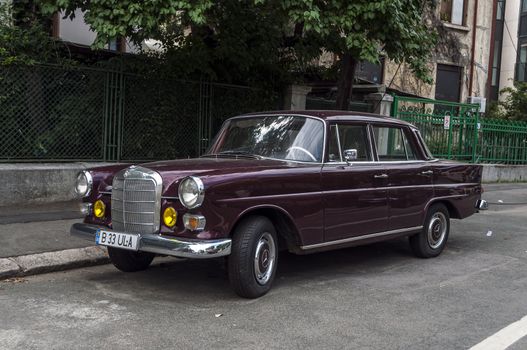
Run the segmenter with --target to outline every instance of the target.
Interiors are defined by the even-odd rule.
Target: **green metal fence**
[[[135,75],[117,70],[96,69],[83,67],[71,68],[38,65],[0,67],[0,162],[37,161],[139,161],[193,157],[203,153],[223,121],[228,117],[247,112],[277,108],[278,99],[271,93],[242,86],[213,83],[206,81],[183,81]]]
[[[527,123],[485,118],[479,115],[479,104],[465,104],[442,101],[395,96],[392,108],[392,116],[410,122],[419,128],[432,153],[439,158],[452,159],[475,162],[487,162],[509,164],[527,164]]]
[[[477,147],[478,152],[476,160],[478,162],[500,163],[507,164],[527,164],[527,122],[480,118],[480,129]]]

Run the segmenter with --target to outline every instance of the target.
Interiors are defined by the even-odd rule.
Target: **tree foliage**
[[[506,88],[500,91],[500,95],[504,96],[503,100],[490,105],[486,116],[490,118],[494,118],[512,120],[527,121],[527,83],[521,82],[515,82],[513,87]]]
[[[51,38],[48,32],[44,28],[37,9],[36,13],[27,12],[25,7],[30,2],[22,0],[17,2],[15,7],[11,3],[0,2],[0,65],[23,64],[33,64],[37,62],[49,63],[52,62],[63,62],[62,45]]]
[[[169,57],[171,52],[177,52],[173,57],[185,57],[189,69],[210,72],[222,77],[232,74],[238,79],[249,79],[255,72],[259,79],[270,77],[293,79],[288,74],[295,71],[304,71],[314,64],[314,60],[324,51],[334,53],[340,60],[335,63],[339,66],[339,94],[343,96],[343,103],[349,100],[356,62],[363,60],[377,63],[381,54],[396,62],[406,62],[418,77],[426,81],[431,81],[427,63],[435,41],[435,33],[422,14],[434,5],[434,0],[355,0],[351,1],[331,0],[254,0],[250,1],[230,0],[221,1],[203,0],[151,0],[40,0],[45,10],[50,13],[59,9],[65,11],[66,16],[73,16],[76,9],[85,10],[85,20],[98,34],[94,47],[102,47],[111,39],[118,37],[128,37],[138,43],[148,38],[161,40]]]

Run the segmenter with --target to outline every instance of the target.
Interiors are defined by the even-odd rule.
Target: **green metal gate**
[[[392,108],[392,116],[409,122],[419,128],[427,144],[434,156],[446,159],[454,159],[468,161],[476,161],[478,153],[478,128],[480,125],[479,105],[475,104],[466,104],[443,101],[395,96]]]

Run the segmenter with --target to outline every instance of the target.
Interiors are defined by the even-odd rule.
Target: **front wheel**
[[[446,245],[448,239],[450,227],[450,219],[448,210],[443,204],[439,203],[433,205],[429,208],[423,228],[420,233],[410,237],[409,239],[412,250],[415,255],[422,258],[430,258],[438,256],[443,250]]]
[[[257,298],[267,293],[270,289],[275,276],[278,259],[278,249],[276,231],[270,220],[265,217],[259,216],[254,216],[246,219],[239,224],[235,230],[233,237],[233,242],[231,254],[228,258],[228,265],[229,279],[232,287],[239,296],[247,298]]]
[[[138,252],[109,247],[107,247],[109,257],[112,264],[120,270],[124,272],[130,272],[141,271],[147,269],[153,260],[155,256],[155,254],[144,252]]]

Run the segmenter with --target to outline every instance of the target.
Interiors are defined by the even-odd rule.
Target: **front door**
[[[351,123],[330,124],[327,158],[322,171],[322,185],[324,204],[325,241],[331,241],[386,231],[388,226],[387,172],[384,166],[374,161],[367,124]],[[353,160],[346,162],[346,154],[353,155]]]

